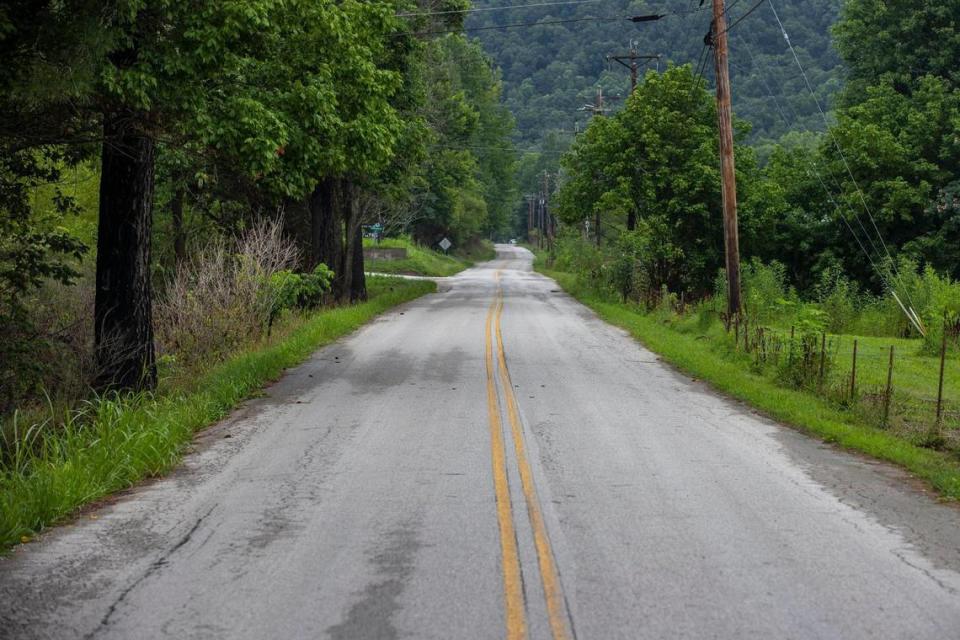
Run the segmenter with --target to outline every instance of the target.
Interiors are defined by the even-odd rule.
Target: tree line
[[[27,375],[31,353],[51,339],[38,328],[32,305],[45,282],[75,283],[85,277],[81,261],[94,262],[94,327],[95,389],[151,389],[157,383],[153,307],[159,274],[177,268],[209,234],[228,238],[263,218],[283,218],[284,232],[303,247],[300,267],[307,273],[322,263],[333,271],[332,296],[346,303],[366,298],[362,245],[364,225],[379,221],[429,244],[447,236],[459,243],[508,231],[513,202],[512,117],[500,103],[501,79],[478,45],[459,35],[427,35],[460,27],[465,0],[417,3],[412,0],[204,0],[20,1],[0,7],[0,216],[0,316],[4,381]],[[64,182],[75,167],[90,167],[97,182],[94,244],[71,232],[71,219],[85,213]],[[443,13],[420,16],[424,8]]]

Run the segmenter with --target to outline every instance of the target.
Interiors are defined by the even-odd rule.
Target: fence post
[[[790,338],[788,360],[788,366],[792,368],[793,360],[793,352],[795,332],[795,327],[791,326],[790,334]]]
[[[821,389],[824,381],[825,365],[825,355],[826,335],[823,331],[821,342],[821,349],[819,371],[819,382]]]
[[[945,364],[947,343],[947,327],[946,322],[944,322],[942,343],[941,348],[939,378],[937,403],[936,418],[936,426],[939,431],[942,424],[943,392]]]
[[[850,389],[850,396],[851,402],[855,396],[856,384],[856,370],[857,360],[858,342],[855,338],[853,348],[852,367]]]
[[[892,391],[892,376],[894,361],[894,345],[891,345],[889,355],[889,360],[887,381],[884,402],[884,412],[883,417],[884,425],[888,423]]]

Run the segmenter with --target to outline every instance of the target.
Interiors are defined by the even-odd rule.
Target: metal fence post
[[[855,396],[856,386],[856,370],[857,362],[858,342],[855,338],[853,346],[852,367],[850,387],[850,396],[851,402]]]
[[[945,321],[943,329],[943,335],[941,348],[938,391],[936,417],[936,426],[939,430],[942,424],[943,394],[944,380],[945,364],[947,345],[947,327]]]
[[[884,403],[884,424],[887,424],[889,419],[889,413],[892,391],[892,376],[894,361],[894,346],[891,344],[889,355],[889,360],[887,380]]]
[[[819,383],[821,387],[823,386],[825,369],[825,356],[826,334],[827,333],[823,332],[821,342],[821,349],[819,371]]]

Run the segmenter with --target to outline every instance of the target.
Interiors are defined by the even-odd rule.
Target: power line
[[[654,22],[667,17],[692,15],[703,10],[702,5],[699,9],[629,16],[609,17],[589,17],[496,25],[416,32],[400,32],[394,35],[406,35],[419,36],[515,28],[583,22],[611,22],[622,20],[638,23]],[[571,4],[584,4],[601,0],[575,0],[577,1],[540,3],[525,5],[518,5],[507,7],[496,7],[447,11],[403,14],[397,14],[398,17],[421,15],[441,15],[449,13],[461,14],[487,10],[493,10]]]
[[[808,158],[809,166],[805,168],[808,177],[816,179],[846,227],[854,238],[866,257],[881,279],[885,286],[893,290],[893,288],[882,271],[876,264],[857,233],[849,223],[841,206],[827,186],[814,161]],[[776,97],[766,79],[760,71],[756,58],[745,38],[738,38],[747,51],[752,67],[757,71],[757,75],[775,106],[784,124],[789,128],[793,128],[780,102]],[[868,241],[872,240],[856,213],[851,211]],[[799,116],[792,106],[788,105],[794,117],[793,126],[799,122]],[[834,179],[834,184],[841,193],[842,188]]]
[[[601,0],[570,0],[564,1],[543,2],[521,5],[510,5],[495,7],[476,7],[465,9],[459,9],[438,11],[410,12],[396,14],[396,17],[409,17],[432,16],[460,14],[470,14],[484,12],[554,6],[560,6],[590,4],[595,4],[603,1]]]
[[[789,49],[798,67],[801,71],[808,90],[825,124],[828,134],[831,138],[837,150],[848,173],[887,257],[889,261],[894,277],[898,282],[906,295],[910,304],[911,313],[907,313],[908,317],[914,322],[921,334],[926,334],[919,323],[915,321],[916,313],[913,308],[914,303],[908,289],[904,286],[897,266],[885,242],[863,192],[855,177],[839,142],[831,129],[827,118],[814,91],[804,68],[784,26],[777,12],[772,0],[767,0]]]
[[[859,247],[882,282],[889,290],[909,321],[923,334],[924,330],[916,318],[915,313],[911,314],[900,300],[896,293],[896,289],[885,273],[876,263],[857,233],[851,225],[847,218],[848,213],[852,215],[864,236],[875,252],[880,252],[856,211],[850,210],[846,212],[834,196],[817,167],[815,160],[806,158],[808,166],[804,168],[808,177],[816,179],[844,225],[853,237]],[[739,41],[743,44],[750,58],[752,67],[757,71],[757,75],[774,104],[779,115],[783,122],[788,128],[793,129],[791,122],[760,69],[755,56],[746,39],[741,37]],[[787,102],[788,107],[793,115],[793,125],[799,124],[800,116],[792,106]],[[843,186],[831,175],[834,186],[840,194],[843,190]],[[909,296],[909,292],[904,288],[905,293]],[[902,281],[899,286],[903,287]]]
[[[766,0],[761,0],[758,2],[725,29],[723,33],[728,33],[735,27],[748,17],[760,7]],[[738,0],[727,9],[733,9],[731,8],[740,1]]]
[[[509,23],[510,24],[463,28],[414,32],[399,32],[393,35],[399,36],[403,35],[420,36],[467,32],[472,32],[490,30],[541,26],[585,22],[613,22],[623,20],[629,20],[636,21],[636,18],[644,18],[644,16],[620,16],[616,17],[589,17],[554,20],[547,20],[535,22]]]
[[[510,152],[518,154],[535,154],[564,155],[567,151],[556,151],[528,148],[487,146],[481,145],[463,145],[439,143],[430,144],[430,147],[440,149],[455,151],[497,151]]]
[[[707,53],[712,41],[712,25],[711,30],[707,32],[703,39],[703,44],[698,59],[697,69],[694,75],[694,79],[689,96],[688,102],[692,102],[695,94],[699,89],[703,75],[706,71],[706,64],[709,57]],[[701,8],[703,6],[701,2]]]

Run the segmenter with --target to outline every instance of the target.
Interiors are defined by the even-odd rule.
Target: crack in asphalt
[[[85,640],[91,640],[105,628],[109,626],[113,615],[131,592],[165,565],[171,556],[188,543],[204,521],[213,511],[217,505],[215,504],[195,522],[188,532],[174,545],[151,564],[143,574],[126,587],[110,605],[97,627],[92,630],[84,636]]]

